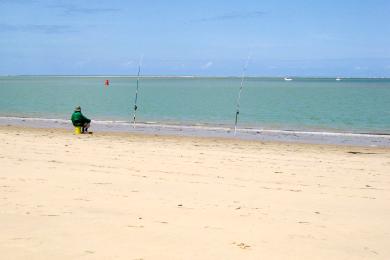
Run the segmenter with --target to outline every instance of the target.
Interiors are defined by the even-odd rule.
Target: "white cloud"
[[[365,66],[355,66],[354,69],[357,70],[366,70],[369,68]]]
[[[207,62],[206,64],[202,65],[201,69],[202,67],[202,69],[206,69],[210,68],[213,64],[213,62],[211,61]]]
[[[123,63],[124,68],[125,67],[130,67],[134,65],[134,61],[133,60],[129,60]]]

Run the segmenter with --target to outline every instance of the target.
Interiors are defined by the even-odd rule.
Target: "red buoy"
[[[110,80],[105,80],[105,86],[108,87],[110,82],[108,81]]]

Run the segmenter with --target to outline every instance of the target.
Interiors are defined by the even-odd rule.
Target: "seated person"
[[[88,133],[88,129],[90,126],[90,124],[91,120],[84,116],[81,112],[81,107],[79,106],[77,106],[74,111],[74,112],[71,117],[71,120],[73,124],[76,128],[76,126],[82,127],[82,133]]]

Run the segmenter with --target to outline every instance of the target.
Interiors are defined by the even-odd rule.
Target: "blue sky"
[[[113,0],[108,1],[72,0],[55,1],[31,0],[0,0],[0,75],[30,74],[101,75],[123,75],[136,74],[138,61],[143,54],[142,73],[148,75],[240,75],[247,56],[251,56],[247,74],[255,76],[338,76],[373,77],[390,77],[390,1],[380,0],[338,0],[317,1],[311,0],[281,1],[210,1],[200,0],[194,1],[144,0],[135,1]]]

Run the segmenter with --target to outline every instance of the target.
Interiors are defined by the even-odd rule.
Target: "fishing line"
[[[141,57],[138,66],[137,80],[136,84],[136,88],[134,104],[133,122],[133,128],[135,128],[136,118],[136,113],[138,108],[137,105],[138,98],[139,86],[140,74],[141,68],[143,57],[142,55]]]
[[[237,99],[236,106],[235,122],[234,129],[234,135],[236,135],[237,129],[238,118],[240,111],[240,102],[241,94],[243,89],[243,85],[245,77],[245,74],[249,63],[250,57],[250,55],[248,55],[248,57],[246,61],[245,65],[243,69],[241,80],[240,87]]]

